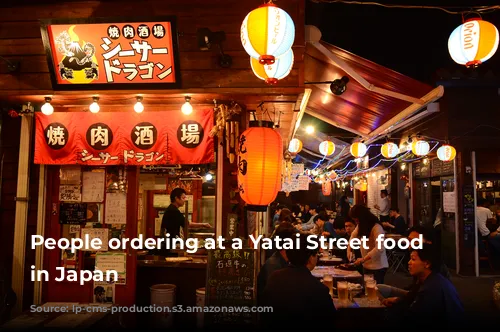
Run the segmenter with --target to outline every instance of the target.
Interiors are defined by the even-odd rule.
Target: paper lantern
[[[365,144],[360,142],[356,142],[351,145],[350,150],[351,154],[356,158],[360,158],[364,156],[366,154],[367,150],[367,148]]]
[[[302,149],[303,145],[302,141],[296,138],[295,138],[290,141],[288,151],[291,153],[295,154],[299,153]]]
[[[330,195],[332,190],[332,186],[330,181],[326,181],[322,183],[322,192],[324,196],[328,196]]]
[[[491,58],[497,50],[499,42],[499,33],[496,27],[490,23],[477,18],[466,21],[455,29],[451,34],[448,41],[448,46],[449,52],[453,60],[459,64],[464,65],[468,67],[473,66],[477,66]]]
[[[413,154],[414,154],[417,156],[424,156],[428,154],[430,149],[430,147],[429,143],[423,140],[419,140],[412,142],[412,146],[411,144]]]
[[[335,151],[335,145],[333,142],[329,141],[322,141],[324,142],[320,143],[319,148],[320,153],[325,156],[329,156],[333,154]]]
[[[335,180],[337,177],[337,173],[335,171],[331,171],[328,176],[329,179],[331,180]]]
[[[282,139],[279,133],[273,129],[274,123],[270,121],[250,121],[249,128],[242,133],[239,139],[238,148],[238,173],[237,177],[240,196],[248,205],[248,209],[252,211],[266,211],[268,205],[274,201],[281,187],[281,178],[283,159],[283,148]]]
[[[295,30],[294,23],[289,14],[272,3],[267,3],[250,12],[242,22],[240,35],[242,44],[246,52],[253,58],[257,59],[260,64],[273,64],[275,60],[285,54],[293,46],[295,35]]]
[[[437,154],[438,158],[442,161],[451,161],[455,158],[456,154],[456,150],[453,146],[447,145],[443,145],[437,150]]]
[[[365,192],[363,191],[367,191],[367,184],[368,183],[364,182],[360,184],[359,190]]]
[[[386,158],[392,158],[396,157],[399,153],[399,148],[395,143],[389,142],[384,144],[383,144],[381,148],[381,154]]]
[[[278,81],[283,79],[288,76],[291,71],[293,67],[294,59],[294,55],[292,49],[290,50],[280,57],[276,59],[275,63],[271,64],[260,64],[258,60],[250,56],[250,61],[252,70],[255,75],[259,78],[263,80],[270,85],[274,85],[278,83]]]

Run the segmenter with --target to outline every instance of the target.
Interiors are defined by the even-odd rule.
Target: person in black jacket
[[[307,327],[308,329],[331,326],[336,312],[334,304],[327,287],[311,274],[311,270],[316,266],[318,258],[318,249],[308,249],[307,235],[301,233],[299,249],[295,247],[286,251],[290,266],[272,273],[263,292],[262,301],[262,306],[269,306],[273,308],[272,312],[261,314],[261,322],[263,327],[284,329],[289,328]]]

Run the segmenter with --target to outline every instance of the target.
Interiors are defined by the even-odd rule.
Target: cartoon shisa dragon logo
[[[91,43],[83,41],[81,46],[78,35],[73,31],[76,26],[71,26],[67,31],[65,30],[59,34],[55,41],[58,51],[65,56],[59,64],[59,68],[58,72],[61,78],[73,83],[89,83],[99,77],[97,61],[95,54],[95,46]]]

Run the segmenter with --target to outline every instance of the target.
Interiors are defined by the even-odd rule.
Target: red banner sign
[[[145,83],[161,84],[161,88],[172,87],[179,88],[179,72],[177,63],[177,50],[175,21],[169,20],[150,22],[102,22],[94,19],[91,23],[76,21],[66,24],[47,22],[42,26],[42,35],[46,49],[49,53],[51,73],[54,87],[62,89],[89,88],[114,88],[118,85],[130,88],[139,86],[143,87]]]
[[[209,133],[213,125],[213,112],[210,108],[206,110],[198,110],[187,116],[180,112],[154,112],[139,114],[132,112],[122,113],[112,112],[95,114],[87,112],[56,112],[49,116],[36,112],[35,164],[42,164],[129,165],[201,164],[214,162],[214,142]]]

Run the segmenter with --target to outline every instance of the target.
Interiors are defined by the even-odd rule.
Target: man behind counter
[[[170,195],[171,203],[165,211],[162,220],[161,228],[163,236],[167,233],[169,234],[170,238],[174,238],[178,237],[185,238],[181,232],[185,232],[184,227],[185,219],[183,215],[179,210],[180,207],[184,206],[187,198],[185,190],[181,188],[176,188],[172,190]],[[195,223],[189,222],[189,227],[194,227],[209,228],[213,227],[208,223]]]

